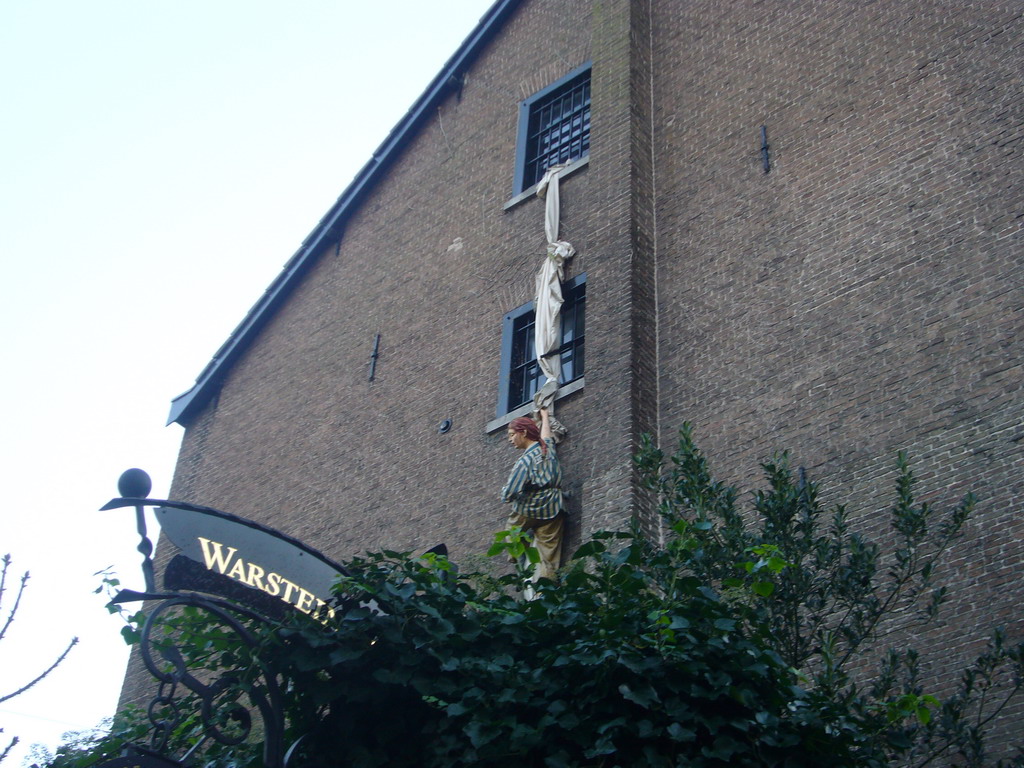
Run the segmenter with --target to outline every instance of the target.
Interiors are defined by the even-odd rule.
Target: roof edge
[[[368,193],[413,137],[420,126],[439,103],[453,91],[461,88],[463,74],[519,5],[522,0],[497,0],[381,144],[285,265],[282,270],[207,364],[190,389],[172,399],[167,424],[178,423],[183,426],[215,396],[232,366],[245,351],[316,260],[320,247],[332,236],[341,237],[345,224]]]

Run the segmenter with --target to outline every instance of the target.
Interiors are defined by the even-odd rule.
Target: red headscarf
[[[527,416],[523,416],[512,420],[509,425],[509,429],[518,432],[524,432],[527,438],[540,444],[542,452],[546,455],[547,451],[546,443],[541,438],[540,429],[536,422],[531,418]]]

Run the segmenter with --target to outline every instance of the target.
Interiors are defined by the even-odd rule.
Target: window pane
[[[561,359],[561,383],[566,383],[576,378],[575,373],[575,354],[571,346],[562,352]]]
[[[515,321],[512,343],[512,358],[511,363],[513,367],[518,367],[526,364],[535,357],[534,346],[534,313],[530,312]]]
[[[563,345],[573,340],[575,336],[576,318],[576,314],[573,305],[564,303],[561,318],[561,340]]]
[[[510,384],[508,410],[512,410],[529,401],[539,388],[543,375],[536,361],[530,363],[512,371]]]
[[[540,387],[540,379],[544,378],[538,364],[534,361],[529,370],[530,376],[527,388],[523,402],[529,401],[534,395]]]

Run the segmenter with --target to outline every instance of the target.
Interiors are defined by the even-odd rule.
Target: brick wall
[[[654,67],[661,440],[670,448],[678,424],[690,420],[720,476],[749,489],[758,479],[757,464],[774,449],[788,449],[835,501],[849,501],[859,526],[877,536],[886,536],[896,451],[907,449],[928,499],[946,508],[972,488],[980,498],[977,515],[943,569],[956,586],[945,625],[917,642],[940,652],[929,657],[935,674],[978,649],[992,624],[1002,623],[1018,640],[1024,632],[1019,564],[1024,556],[1021,333],[1023,329],[1022,258],[1024,92],[1021,88],[1023,19],[1016,3],[859,2],[655,2]],[[763,174],[759,126],[767,125],[772,170]],[[1020,738],[1019,709],[1002,726]]]

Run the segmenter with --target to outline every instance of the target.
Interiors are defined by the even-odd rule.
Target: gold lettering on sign
[[[223,556],[223,548],[221,544],[199,537],[202,548],[205,564],[208,569],[213,570],[216,565],[217,571],[223,574],[227,568],[231,559],[238,550],[233,547],[229,548],[227,556]]]
[[[221,543],[197,536],[201,546],[204,562],[207,569],[226,576],[281,600],[324,623],[334,617],[335,611],[324,601],[311,592],[292,582],[279,574],[242,558],[235,547],[226,547]]]

